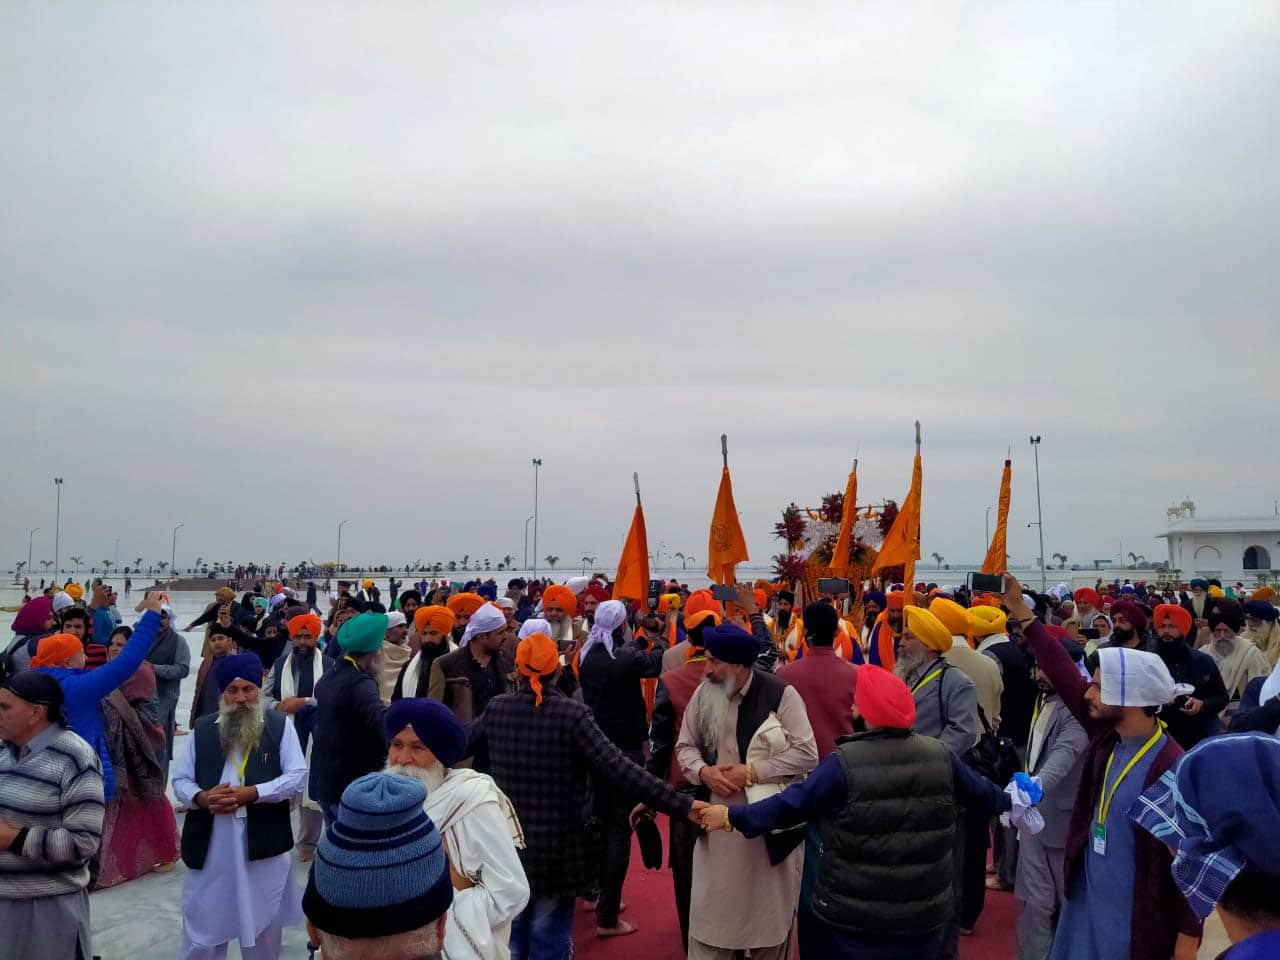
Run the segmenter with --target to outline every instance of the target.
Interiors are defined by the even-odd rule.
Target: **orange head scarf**
[[[447,607],[437,604],[420,607],[415,611],[413,620],[415,632],[422,634],[429,627],[445,635],[451,634],[456,621],[455,613]]]
[[[482,606],[487,602],[485,598],[475,593],[460,593],[449,597],[446,603],[447,609],[456,615],[460,614],[471,616]]]
[[[319,640],[324,632],[320,617],[313,613],[303,613],[289,619],[287,625],[290,638],[295,637],[297,633],[304,629],[308,631],[312,639]]]
[[[1179,605],[1171,604],[1160,604],[1155,607],[1153,614],[1153,622],[1157,628],[1168,622],[1173,622],[1184,637],[1190,634],[1193,626],[1191,614]]]
[[[887,595],[886,600],[886,609],[893,609],[900,610],[904,609],[905,603],[905,593],[902,591],[895,591]]]
[[[57,667],[62,665],[71,657],[78,652],[84,652],[84,646],[81,640],[73,634],[61,633],[42,638],[38,643],[37,652],[30,662],[30,667],[34,669],[44,667]]]
[[[554,673],[559,664],[559,652],[556,643],[544,633],[534,633],[519,642],[516,649],[515,661],[518,672],[529,679],[531,687],[535,694],[535,706],[540,706],[543,698],[542,689],[542,678]]]
[[[564,609],[565,613],[571,617],[575,616],[577,608],[576,596],[567,586],[556,584],[546,588],[542,595],[542,602],[544,611],[549,603],[555,603]]]

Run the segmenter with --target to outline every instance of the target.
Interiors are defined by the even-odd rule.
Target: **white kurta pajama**
[[[245,960],[272,960],[279,955],[281,929],[302,923],[301,891],[293,876],[289,853],[251,862],[247,855],[246,809],[240,809],[236,815],[215,815],[207,858],[202,869],[188,871],[183,888],[183,960],[218,960],[225,955],[227,942],[238,939]],[[307,766],[293,725],[285,724],[280,747],[281,776],[257,786],[259,803],[289,801],[299,794],[307,780]],[[173,789],[179,803],[194,807],[194,797],[201,789],[195,780],[194,735],[173,772]],[[236,748],[225,760],[220,783],[243,786],[240,771],[243,753]]]
[[[753,950],[756,956],[787,943],[799,897],[804,853],[803,843],[779,865],[772,866],[763,838],[747,839],[737,832],[718,831],[701,835],[695,844],[690,911],[690,956],[699,955],[699,944],[722,950]],[[778,782],[807,774],[819,761],[816,744],[803,702],[795,689],[787,686],[775,713],[790,744],[787,749],[754,766],[760,783]],[[705,764],[698,743],[698,713],[703,684],[696,690],[684,714],[675,754],[682,774],[691,784],[700,784],[699,773]],[[716,764],[741,763],[737,741],[738,708],[746,687],[732,697],[720,739]],[[726,796],[712,794],[711,803],[732,805],[748,802],[745,790]]]
[[[510,955],[509,943],[512,920],[527,906],[530,890],[516,847],[523,846],[523,835],[511,803],[489,776],[467,769],[451,770],[441,786],[429,791],[424,810],[440,831],[452,867],[476,885],[455,893],[446,924],[443,951],[444,960],[507,960]]]

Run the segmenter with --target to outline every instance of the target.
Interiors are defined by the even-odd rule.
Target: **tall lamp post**
[[[57,497],[55,533],[55,557],[54,559],[55,571],[54,579],[55,583],[60,579],[60,564],[59,560],[60,532],[60,501],[61,487],[63,483],[63,478],[55,476],[54,480]]]
[[[27,564],[25,570],[28,577],[31,575],[32,554],[32,545],[34,533],[39,532],[40,528],[32,528],[29,532],[29,543]]]
[[[173,529],[172,536],[171,559],[170,567],[171,575],[171,582],[176,576],[176,538],[178,530],[184,526],[184,523],[178,523]]]
[[[529,524],[533,521],[534,517],[532,515],[526,519],[524,531],[524,561],[522,570],[529,570],[529,554],[528,550],[529,544]]]
[[[337,556],[335,564],[336,571],[339,577],[341,576],[342,567],[340,562],[341,556],[342,528],[350,520],[343,520],[337,526]]]
[[[1029,441],[1033,448],[1035,467],[1037,503],[1037,519],[1036,524],[1039,535],[1040,557],[1040,568],[1042,580],[1041,593],[1045,592],[1047,588],[1047,579],[1045,562],[1041,502],[1040,481],[1038,463],[1038,449],[1041,442],[1041,435],[1030,436]]]
[[[989,517],[991,506],[986,507],[984,524],[985,536],[985,543],[989,546],[990,542],[989,521]]]
[[[534,469],[535,481],[535,490],[533,524],[533,542],[532,575],[533,579],[537,579],[538,549],[538,532],[539,470],[543,463],[542,458],[533,458],[531,462]]]

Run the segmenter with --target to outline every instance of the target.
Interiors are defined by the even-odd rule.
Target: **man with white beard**
[[[263,668],[257,656],[250,653],[221,657],[214,670],[221,697],[218,713],[200,718],[189,738],[190,747],[174,767],[173,786],[178,802],[191,808],[183,824],[181,853],[188,870],[183,893],[183,960],[223,960],[229,940],[237,940],[245,960],[273,960],[280,955],[282,928],[302,922],[301,893],[293,877],[289,853],[294,844],[290,820],[290,802],[305,784],[307,767],[296,733],[280,711],[267,711],[261,695]]]
[[[1269,676],[1270,667],[1265,656],[1254,643],[1238,635],[1244,624],[1244,615],[1240,604],[1234,600],[1218,599],[1207,615],[1212,638],[1205,650],[1216,662],[1228,696],[1228,704],[1225,714],[1228,719],[1236,712],[1246,687],[1255,678]]]
[[[756,638],[735,625],[727,624],[702,630],[707,657],[705,677],[686,707],[675,751],[681,773],[689,783],[705,788],[714,804],[746,803],[748,786],[783,784],[808,773],[818,764],[818,751],[803,701],[797,691],[772,674],[753,668],[761,648]],[[803,829],[751,839],[735,833],[719,832],[700,837],[695,845],[687,953],[690,960],[727,960],[747,949],[754,960],[782,960],[790,955],[790,934],[799,896],[803,857]]]
[[[578,607],[577,597],[569,587],[557,584],[547,587],[542,596],[542,617],[552,628],[548,635],[554,640],[562,654],[571,653],[578,641],[586,637],[586,630],[575,627],[574,620]]]
[[[508,960],[509,946],[511,923],[529,901],[529,885],[516,848],[525,846],[520,825],[510,801],[487,775],[469,769],[452,767],[466,753],[467,732],[450,709],[436,699],[398,699],[386,712],[386,733],[389,745],[386,772],[410,777],[422,782],[428,791],[423,809],[439,830],[447,852],[455,895],[448,912],[442,957],[446,960]]]

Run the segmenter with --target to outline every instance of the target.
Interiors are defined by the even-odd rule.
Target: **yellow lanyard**
[[[1122,770],[1108,793],[1106,783],[1115,753],[1114,748],[1104,771],[1104,778],[1100,798],[1097,819],[1098,826],[1104,826],[1107,820],[1111,803],[1120,784],[1134,767],[1162,736],[1164,731],[1158,722],[1156,729],[1148,740]]]
[[[352,664],[352,666],[359,670],[359,666],[355,659],[349,655],[345,655],[343,659],[348,662]]]
[[[918,682],[912,689],[912,693],[915,694],[943,672],[944,667],[940,667],[927,675]]]

